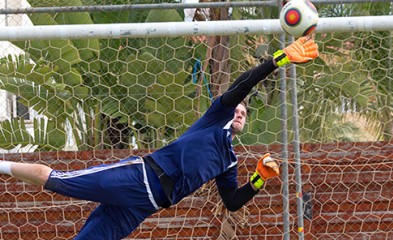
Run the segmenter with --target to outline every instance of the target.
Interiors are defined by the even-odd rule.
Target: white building
[[[17,103],[16,96],[3,90],[0,90],[0,121],[12,118],[13,117],[20,117],[25,119],[28,130],[33,136],[33,128],[31,119],[37,117],[37,113],[31,109],[27,109],[22,105]],[[0,26],[6,27],[7,26],[19,26],[32,25],[32,23],[26,14],[7,14],[5,15],[0,15]],[[11,57],[22,55],[23,51],[14,45],[7,41],[0,41],[0,57],[13,56]],[[4,9],[13,8],[11,9],[20,8],[26,8],[31,7],[26,0],[2,0],[0,3],[0,8]],[[28,152],[33,151],[37,147],[31,146],[22,147],[17,147],[12,150],[4,150],[0,149],[0,153],[15,152]]]

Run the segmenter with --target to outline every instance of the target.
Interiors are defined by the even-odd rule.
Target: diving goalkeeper
[[[264,79],[278,67],[291,63],[304,63],[318,57],[318,47],[312,38],[302,37],[284,49],[276,52],[272,59],[244,73],[238,77],[225,93],[218,97],[204,115],[198,120],[181,136],[175,141],[152,153],[142,157],[134,156],[112,164],[104,164],[81,170],[65,172],[56,170],[41,164],[35,164],[0,161],[0,173],[10,175],[25,182],[42,186],[46,189],[70,197],[98,202],[101,203],[90,215],[75,239],[120,239],[129,235],[145,219],[161,208],[166,208],[177,203],[210,180],[214,178],[220,195],[226,208],[231,211],[236,211],[248,202],[258,191],[268,179],[279,175],[279,165],[267,152],[257,163],[256,170],[252,175],[249,182],[239,187],[237,180],[237,166],[238,160],[232,148],[232,141],[235,135],[241,132],[245,124],[247,113],[246,107],[242,102],[254,86]]]

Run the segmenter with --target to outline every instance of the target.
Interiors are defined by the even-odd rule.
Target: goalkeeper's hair
[[[247,112],[247,116],[249,116],[250,112],[249,105],[249,99],[247,96],[246,98],[242,100],[239,104],[243,105],[245,108]]]
[[[239,104],[243,105],[247,110],[248,108],[248,103],[247,99],[243,99],[245,100],[242,100]]]

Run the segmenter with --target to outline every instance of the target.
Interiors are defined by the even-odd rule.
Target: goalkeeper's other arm
[[[243,206],[258,193],[251,185],[252,184],[247,183],[242,186],[243,187],[238,188],[222,187],[218,187],[218,190],[221,198],[226,208],[230,211],[236,211],[239,209]]]
[[[236,211],[244,205],[260,191],[258,191],[267,179],[274,177],[279,175],[279,171],[278,164],[270,156],[270,154],[265,154],[258,162],[257,166],[256,171],[252,176],[249,182],[238,188],[237,184],[230,187],[229,185],[225,184],[228,179],[227,176],[232,174],[228,172],[216,178],[216,181],[219,193],[226,208],[230,211]]]
[[[266,153],[262,158],[260,158],[257,164],[256,170],[250,179],[250,184],[253,188],[255,190],[259,190],[268,179],[278,176],[280,174],[279,167],[279,166],[275,160],[271,158],[270,153]]]

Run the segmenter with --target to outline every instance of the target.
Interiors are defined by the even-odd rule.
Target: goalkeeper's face
[[[238,104],[237,108],[236,106],[234,117],[231,128],[232,128],[232,132],[235,134],[239,133],[243,130],[245,123],[247,115],[247,111],[244,105],[242,104]]]

